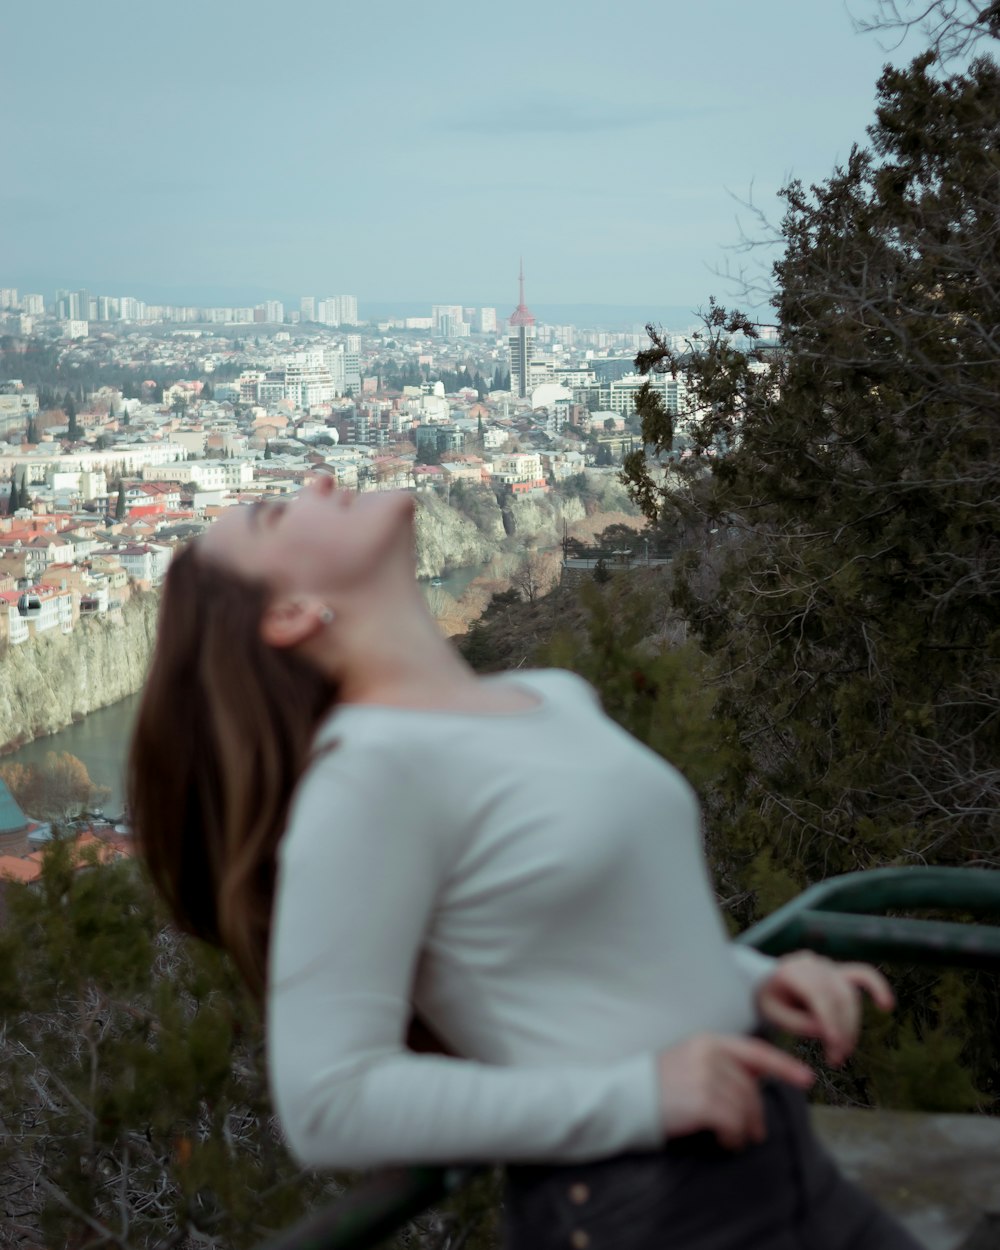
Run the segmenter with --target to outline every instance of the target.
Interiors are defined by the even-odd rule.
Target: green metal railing
[[[939,964],[1000,970],[1000,927],[973,923],[885,916],[885,912],[918,909],[977,915],[994,914],[1000,919],[1000,872],[984,869],[917,867],[877,869],[838,876],[810,887],[791,902],[735,939],[773,956],[799,949],[810,949],[839,960],[863,960],[882,963]]]
[[[1000,917],[1000,872],[984,869],[915,867],[878,869],[836,877],[813,886],[734,940],[773,955],[807,948],[839,960],[862,960],[881,963],[938,964],[1000,971],[1000,925],[888,916],[889,911],[920,910]],[[420,1213],[489,1169],[476,1167],[402,1169],[380,1173],[331,1207],[315,1212],[269,1241],[259,1250],[371,1250]]]

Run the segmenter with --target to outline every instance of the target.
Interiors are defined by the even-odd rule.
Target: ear
[[[265,608],[260,625],[260,636],[267,645],[280,649],[294,647],[306,641],[322,628],[320,617],[321,606],[301,598],[290,597],[274,600]]]

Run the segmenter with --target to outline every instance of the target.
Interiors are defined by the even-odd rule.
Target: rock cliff
[[[51,733],[139,690],[144,679],[155,636],[158,596],[150,593],[135,595],[116,616],[81,619],[72,633],[66,635],[53,631],[22,645],[8,647],[0,660],[0,751],[12,749],[34,738]]]
[[[564,521],[569,527],[585,517],[584,504],[578,497],[561,497],[555,493],[523,496],[512,499],[501,508],[489,488],[472,487],[453,491],[454,497],[449,503],[433,492],[420,495],[416,521],[418,576],[423,578],[439,576],[456,568],[472,565],[485,565],[500,552],[523,551],[531,547],[553,547],[562,539]]]
[[[507,588],[528,550],[554,551],[566,531],[582,536],[585,529],[608,523],[608,507],[621,506],[625,494],[609,476],[587,506],[577,495],[552,493],[517,497],[500,505],[491,489],[478,486],[454,487],[449,502],[434,493],[420,494],[416,522],[418,576],[427,579],[465,567],[480,565],[480,576],[460,602],[437,590],[430,594],[431,609],[450,633],[458,632],[478,616],[494,591]],[[159,596],[148,593],[134,596],[117,617],[83,619],[69,636],[51,632],[20,646],[8,647],[0,659],[0,753],[54,732],[141,689],[155,638]]]

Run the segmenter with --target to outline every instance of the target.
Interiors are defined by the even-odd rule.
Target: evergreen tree
[[[5,882],[6,923],[0,929],[0,1119],[2,1124],[0,1194],[6,1228],[29,1245],[200,1249],[207,1245],[252,1248],[297,1220],[307,1210],[343,1194],[345,1177],[305,1173],[290,1159],[278,1135],[267,1091],[261,1021],[226,959],[200,942],[181,938],[166,925],[145,879],[130,862],[102,863],[96,853],[78,850],[69,840],[57,840],[46,849],[40,881],[34,886]],[[490,1230],[499,1193],[491,1176],[385,1244],[388,1250],[439,1246],[442,1228],[450,1229],[452,1243],[479,1250],[498,1244]]]
[[[270,444],[270,441],[266,441],[263,456],[263,460],[271,460],[273,455]]]
[[[836,872],[885,864],[997,862],[1000,841],[1000,515],[1000,344],[993,333],[1000,258],[995,242],[1000,166],[983,160],[1000,131],[1000,68],[986,57],[949,76],[925,53],[905,69],[887,68],[881,79],[869,150],[853,150],[844,168],[810,191],[795,182],[785,190],[784,254],[776,266],[779,351],[761,346],[751,319],[710,303],[704,331],[682,357],[654,330],[639,369],[683,373],[689,386],[694,455],[655,475],[642,452],[627,456],[624,473],[635,501],[685,548],[675,562],[674,604],[715,666],[720,714],[731,727],[732,768],[710,799],[711,848],[723,891],[768,910],[805,884]],[[928,1006],[927,984],[913,985],[897,1034],[963,1036],[963,1056],[984,1089],[1000,1089],[1000,1068],[989,1022],[996,996],[953,994],[945,1005]],[[673,450],[673,419],[652,389],[640,395],[643,441],[666,460]]]
[[[121,521],[127,518],[127,503],[123,481],[120,477],[117,484],[117,494],[115,514],[116,521]]]
[[[262,1071],[259,1022],[225,962],[198,944],[183,942],[165,929],[142,878],[128,865],[98,865],[95,857],[85,872],[74,868],[79,856],[70,843],[56,843],[47,854],[40,889],[7,886],[8,922],[0,933],[0,1048],[4,1170],[0,1184],[6,1220],[37,1245],[126,1244],[135,1248],[167,1244],[188,1248],[214,1239],[231,1246],[251,1245],[260,1239],[262,1227],[282,1227],[324,1190],[324,1184],[300,1174],[273,1134]]]

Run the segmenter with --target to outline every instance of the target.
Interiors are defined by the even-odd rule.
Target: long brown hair
[[[154,882],[180,928],[227,949],[255,996],[263,996],[278,844],[294,788],[307,766],[314,730],[337,696],[333,684],[297,654],[265,644],[259,630],[267,589],[202,559],[191,544],[174,557],[165,579],[156,646],[132,738],[127,783],[130,819]]]

